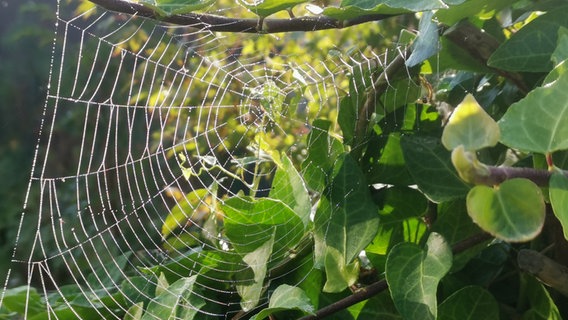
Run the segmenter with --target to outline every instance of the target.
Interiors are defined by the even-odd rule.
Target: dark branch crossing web
[[[386,63],[401,50],[377,53],[368,48],[336,42],[346,38],[345,31],[326,31],[322,34],[296,33],[270,35],[217,33],[204,28],[174,25],[132,15],[116,13],[85,3],[62,1],[58,4],[49,86],[31,175],[19,229],[35,230],[34,240],[28,245],[17,239],[3,293],[19,281],[31,286],[21,294],[27,295],[26,314],[57,318],[121,318],[142,308],[156,310],[154,314],[146,312],[143,317],[162,319],[173,296],[184,309],[170,318],[233,318],[243,310],[266,307],[268,300],[263,294],[257,303],[248,304],[241,297],[246,290],[261,290],[269,282],[312,265],[309,256],[282,270],[266,261],[243,258],[234,251],[242,252],[264,240],[263,230],[252,227],[246,219],[228,221],[225,203],[232,196],[240,196],[238,206],[256,205],[252,199],[269,196],[276,169],[289,162],[302,171],[309,137],[324,129],[313,125],[314,119],[326,119],[330,125],[330,135],[341,138],[341,131],[337,122],[342,97],[364,93],[361,88],[373,86],[373,69]],[[281,228],[274,227],[272,260],[297,254],[310,243],[287,245],[287,241],[297,243],[293,230],[311,222],[313,216],[278,222]],[[227,235],[228,227],[252,231],[242,243],[232,243]],[[257,212],[262,215],[276,215],[284,207],[275,201],[265,201]],[[272,265],[271,271],[258,287],[250,286],[263,266]],[[232,1],[225,9],[207,8],[209,14],[227,14],[231,10],[244,10]],[[46,296],[45,305],[32,304],[37,294]],[[349,87],[352,75],[359,75],[359,86]],[[385,95],[409,95],[389,87]],[[289,285],[301,284],[310,272],[306,272]],[[318,194],[309,193],[314,206]],[[417,86],[409,76],[407,84]]]

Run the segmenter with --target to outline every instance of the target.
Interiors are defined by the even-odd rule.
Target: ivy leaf
[[[535,19],[522,28],[501,45],[492,55],[488,61],[489,66],[499,69],[511,71],[542,72],[549,72],[552,68],[551,55],[556,48],[558,31],[561,26],[568,27],[568,17],[565,13],[568,7],[564,7],[545,14]]]
[[[550,179],[549,190],[550,201],[553,209],[554,213],[560,222],[562,226],[565,239],[568,239],[568,178],[564,175],[560,173],[554,173]]]
[[[173,231],[186,225],[188,221],[192,221],[197,220],[199,215],[204,215],[208,213],[208,209],[203,207],[207,212],[196,212],[199,207],[205,203],[205,198],[208,194],[208,189],[199,189],[189,193],[184,197],[173,207],[162,225],[161,234],[164,239],[168,237]],[[203,216],[198,220],[203,220],[204,216]]]
[[[150,302],[146,311],[141,320],[152,319],[172,319],[183,315],[183,319],[193,319],[201,307],[205,305],[205,301],[197,294],[194,285],[198,275],[181,278],[168,287],[168,289],[163,292]]]
[[[176,14],[184,14],[199,10],[204,8],[212,4],[217,0],[138,0],[138,2],[152,9],[162,16],[168,16]]]
[[[423,136],[403,136],[401,142],[404,158],[410,173],[413,177],[421,191],[425,193],[433,202],[441,202],[458,198],[464,197],[470,188],[458,175],[451,162],[451,157],[450,152],[443,147],[439,138]]]
[[[264,198],[257,200],[236,197],[228,199],[220,206],[225,214],[224,224],[225,228],[225,234],[231,242],[231,244],[239,254],[244,255],[253,252],[271,238],[275,232],[274,248],[275,260],[279,259],[286,255],[288,251],[296,246],[304,234],[304,226],[299,216],[289,207],[279,200]]]
[[[342,0],[340,7],[333,7],[329,6],[324,9],[323,14],[327,16],[342,20],[369,14],[397,14],[413,12],[418,12],[434,10],[448,7],[448,4],[454,5],[463,2],[464,0],[451,0],[446,1],[436,0],[381,0],[377,1],[363,0]]]
[[[325,267],[327,280],[323,288],[323,292],[337,293],[342,291],[346,288],[356,283],[359,273],[359,265],[358,261],[347,264],[342,253],[333,247],[327,247],[325,259]]]
[[[342,153],[344,148],[340,141],[330,135],[328,131],[331,125],[330,120],[316,119],[312,125],[312,129],[308,137],[307,147],[308,151],[308,155],[302,164],[303,176],[308,186],[313,190],[320,192],[324,189],[329,175],[337,156]]]
[[[452,320],[473,319],[496,320],[500,319],[499,314],[499,307],[494,297],[486,290],[478,286],[467,286],[455,292],[442,303],[439,307],[439,320]],[[466,308],[463,306],[469,306]]]
[[[266,17],[279,11],[285,10],[299,4],[308,2],[308,0],[238,0],[239,3],[245,7],[250,11],[256,14],[261,17]]]
[[[348,154],[343,154],[338,160],[334,169],[333,180],[325,190],[314,218],[314,223],[316,227],[314,235],[315,243],[315,263],[316,267],[322,267],[326,258],[327,247],[333,247],[341,254],[344,264],[348,265],[373,239],[378,231],[379,221],[378,209],[372,200],[365,178],[356,161]]]
[[[516,178],[505,181],[497,187],[492,188],[482,185],[474,187],[469,193],[467,197],[467,206],[470,217],[483,229],[496,237],[509,242],[522,242],[531,240],[539,234],[543,227],[545,215],[545,206],[543,197],[540,188],[529,179]]]
[[[537,280],[532,276],[523,273],[521,279],[525,284],[527,299],[531,307],[529,310],[524,313],[522,319],[536,320],[538,319],[559,320],[563,319],[554,301],[551,297],[547,289]]]
[[[273,179],[272,186],[270,191],[269,198],[280,200],[291,208],[302,220],[306,228],[309,222],[309,218],[311,211],[311,203],[306,185],[290,159],[284,155],[281,160],[281,166],[277,169]]]
[[[564,73],[555,81],[549,85],[535,89],[528,94],[525,98],[511,105],[503,117],[498,121],[501,131],[501,142],[509,147],[526,151],[541,153],[547,153],[559,150],[568,149],[568,99],[568,73]]]
[[[428,239],[424,250],[414,243],[400,243],[392,249],[387,259],[385,275],[395,306],[405,319],[437,319],[437,300],[436,295],[438,283],[450,269],[452,262],[452,256],[451,249],[442,236],[436,233],[431,233]]]
[[[450,26],[458,22],[463,19],[476,16],[484,20],[491,18],[503,8],[511,4],[516,0],[493,0],[489,1],[485,0],[469,0],[448,8],[438,10],[435,15],[438,21]]]
[[[436,53],[439,49],[439,41],[438,26],[432,21],[433,11],[428,11],[423,14],[419,23],[419,33],[417,38],[413,44],[413,51],[408,59],[404,64],[408,67],[412,67],[427,59]]]
[[[471,94],[468,94],[460,104],[454,110],[442,134],[442,144],[449,150],[454,149],[460,145],[464,145],[464,149],[473,151],[496,145],[500,138],[500,133],[498,124],[488,115]]]
[[[299,310],[307,314],[314,314],[314,308],[305,292],[301,288],[284,284],[276,288],[271,295],[268,307],[262,310],[251,318],[251,320],[264,319],[275,312],[287,310]]]
[[[250,252],[243,257],[243,261],[251,268],[254,274],[252,281],[238,277],[239,283],[235,286],[242,299],[240,305],[244,311],[248,311],[255,307],[258,303],[263,290],[265,277],[267,273],[268,263],[273,250],[275,237],[274,238],[274,231],[269,240],[251,252]]]

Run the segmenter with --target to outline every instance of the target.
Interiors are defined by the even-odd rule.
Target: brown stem
[[[520,268],[525,271],[537,277],[541,281],[547,285],[557,290],[564,295],[568,297],[568,268],[562,265],[540,253],[536,251],[527,249],[523,249],[518,252],[517,260]]]
[[[497,185],[509,179],[518,178],[524,178],[530,180],[539,186],[548,186],[550,178],[553,173],[554,172],[542,169],[511,167],[504,167],[486,166],[489,170],[489,176],[478,176],[475,180],[476,184],[483,184],[491,186]],[[568,171],[563,173],[568,177]]]
[[[108,10],[133,15],[154,19],[174,24],[195,28],[219,32],[248,33],[257,33],[259,19],[251,19],[233,18],[210,14],[198,13],[178,14],[164,17],[160,15],[152,9],[141,4],[124,0],[89,0],[92,2]],[[361,16],[347,20],[340,20],[325,16],[313,16],[295,17],[288,19],[264,19],[262,33],[274,33],[283,32],[302,31],[306,32],[329,29],[339,29],[348,27],[371,21],[379,21],[394,15],[376,14],[370,14]]]
[[[357,291],[351,295],[319,310],[313,315],[304,316],[299,320],[308,320],[321,319],[355,304],[368,299],[384,291],[389,287],[385,279],[376,282]],[[465,239],[453,245],[452,250],[453,254],[458,254],[474,246],[492,238],[488,233],[481,233]]]

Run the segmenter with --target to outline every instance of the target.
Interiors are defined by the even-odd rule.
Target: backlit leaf
[[[463,145],[465,149],[473,151],[496,145],[500,138],[500,130],[498,125],[479,104],[471,94],[468,94],[460,104],[455,109],[449,119],[448,123],[444,129],[442,137],[442,142],[448,150],[454,149],[460,145]]]
[[[498,123],[501,130],[501,142],[509,147],[531,152],[546,153],[568,148],[568,104],[568,73],[564,73],[555,81],[549,85],[535,89],[528,94],[525,98],[510,106],[505,114]]]
[[[542,229],[544,223],[545,213],[545,206],[543,197],[539,187],[529,180],[518,178],[505,181],[498,186],[493,188],[482,185],[478,185],[471,190],[467,197],[467,204],[468,212],[472,219],[484,230],[490,233],[496,237],[511,242],[518,242],[529,241],[538,235]]]

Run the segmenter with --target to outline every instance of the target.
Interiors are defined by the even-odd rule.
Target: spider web
[[[250,264],[230,256],[230,245],[222,232],[223,214],[216,205],[233,195],[267,196],[280,157],[287,156],[297,167],[306,157],[307,135],[321,129],[311,125],[316,118],[330,119],[332,135],[341,134],[336,121],[341,98],[349,92],[349,76],[355,73],[368,76],[368,71],[387,62],[387,55],[355,47],[346,55],[345,48],[328,45],[319,52],[313,39],[303,33],[280,35],[234,35],[184,26],[175,26],[139,17],[115,13],[96,7],[76,11],[78,2],[59,2],[48,90],[36,152],[10,271],[7,277],[2,298],[16,273],[25,269],[23,281],[30,286],[26,291],[26,315],[39,313],[32,301],[35,293],[29,288],[34,287],[47,298],[45,314],[55,318],[84,318],[83,309],[96,310],[90,318],[119,318],[135,303],[165,304],[156,293],[167,291],[169,277],[188,277],[198,273],[202,276],[194,279],[192,293],[207,304],[192,305],[191,299],[183,300],[188,311],[215,318],[232,318],[242,309],[237,286],[250,280],[226,277],[225,272],[250,274]],[[25,230],[35,230],[31,244],[25,246],[20,234]],[[313,56],[308,62],[293,50],[301,46]],[[303,268],[307,261],[286,271],[281,277]],[[372,86],[372,77],[359,78],[366,88]],[[205,263],[202,251],[218,253],[207,257],[214,262]],[[58,313],[55,303],[67,305],[66,313]],[[223,10],[210,7],[207,13],[224,14]],[[267,306],[266,298],[262,297],[257,306]],[[217,292],[214,297],[204,292]],[[267,207],[266,212],[279,209]]]

